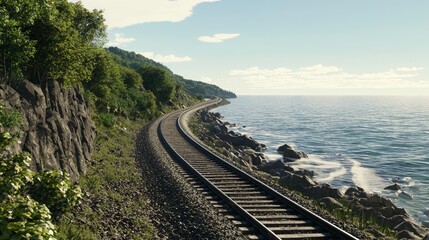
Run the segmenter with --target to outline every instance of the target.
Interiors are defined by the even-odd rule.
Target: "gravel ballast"
[[[148,197],[149,215],[151,222],[157,229],[157,239],[245,239],[234,225],[223,216],[217,212],[203,196],[203,195],[192,187],[178,170],[175,163],[162,146],[157,134],[157,129],[160,119],[155,120],[155,121],[143,128],[138,136],[136,144],[136,157],[142,171],[142,177],[145,184],[144,194]]]

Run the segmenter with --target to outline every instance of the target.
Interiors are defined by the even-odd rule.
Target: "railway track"
[[[201,191],[210,202],[246,235],[250,239],[358,239],[296,203],[228,162],[222,159],[193,139],[184,129],[183,118],[208,105],[217,103],[219,99],[208,102],[200,104],[190,109],[178,111],[166,116],[160,123],[158,127],[158,134],[164,146],[176,162],[180,165],[181,171],[191,184]]]

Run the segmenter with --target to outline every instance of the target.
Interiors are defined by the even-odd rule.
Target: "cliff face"
[[[89,115],[87,106],[80,88],[66,89],[62,88],[57,81],[50,81],[40,86],[33,84],[25,79],[19,86],[12,88],[5,85],[0,85],[0,99],[6,106],[14,108],[21,112],[24,117],[24,123],[23,132],[20,137],[21,143],[16,148],[28,152],[32,155],[32,169],[38,171],[46,169],[61,169],[67,171],[71,176],[73,181],[77,181],[79,176],[86,173],[86,166],[85,162],[90,159],[90,154],[92,150],[92,144],[95,137],[95,125]]]

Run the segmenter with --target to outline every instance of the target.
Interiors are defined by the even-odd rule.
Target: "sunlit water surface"
[[[223,115],[226,121],[239,124],[233,130],[250,135],[256,140],[267,145],[266,154],[271,161],[282,157],[276,153],[276,148],[285,143],[292,145],[295,149],[307,153],[310,158],[288,163],[295,167],[313,170],[317,173],[315,181],[328,183],[344,191],[347,187],[357,185],[370,192],[377,193],[389,198],[398,205],[405,208],[419,221],[429,221],[429,216],[423,215],[423,210],[429,206],[429,97],[343,96],[241,96],[231,100],[231,104],[214,109]],[[404,199],[395,192],[382,190],[393,182],[399,182],[403,190],[413,195],[413,200]]]

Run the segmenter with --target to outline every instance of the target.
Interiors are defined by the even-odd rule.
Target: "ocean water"
[[[315,181],[327,183],[344,191],[351,186],[359,186],[370,192],[382,195],[390,199],[399,206],[404,208],[417,220],[423,222],[429,221],[429,216],[424,214],[426,208],[429,208],[429,97],[389,96],[240,96],[236,99],[232,99],[230,104],[213,110],[221,113],[225,120],[239,125],[231,130],[250,135],[256,140],[267,145],[266,155],[270,161],[283,158],[275,151],[279,146],[285,143],[293,146],[296,150],[303,151],[309,155],[309,159],[302,159],[288,163],[294,167],[314,170],[317,175]],[[412,201],[397,192],[382,190],[394,182],[398,182],[406,192],[413,196]]]

